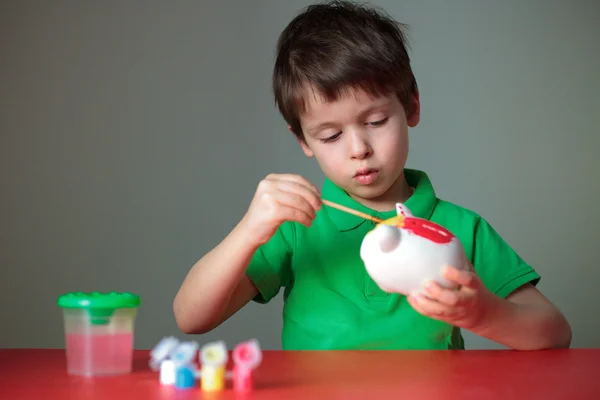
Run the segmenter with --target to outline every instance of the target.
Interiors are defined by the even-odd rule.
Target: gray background
[[[305,158],[274,107],[269,87],[275,43],[284,26],[307,1],[152,2],[8,1],[0,2],[0,181],[2,192],[0,207],[0,347],[63,347],[63,324],[56,300],[59,293],[75,290],[130,290],[144,298],[136,324],[136,347],[149,348],[165,335],[180,335],[172,313],[172,299],[190,266],[223,238],[244,213],[259,180],[270,172],[300,173],[320,185],[323,177],[315,162]],[[411,147],[408,166],[427,170],[440,197],[470,208],[485,216],[512,246],[544,276],[539,288],[566,313],[574,329],[573,347],[599,347],[599,314],[593,310],[600,301],[597,255],[600,134],[596,117],[600,108],[599,3],[595,1],[389,1],[376,2],[411,27],[412,59],[422,98],[422,123],[410,132]],[[257,336],[265,348],[280,349],[281,295],[267,306],[251,304],[211,334],[193,337],[201,342],[219,338],[231,343]],[[466,334],[468,348],[495,347],[491,342]]]

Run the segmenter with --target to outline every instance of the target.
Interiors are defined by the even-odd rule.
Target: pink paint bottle
[[[253,388],[252,372],[262,362],[262,354],[259,343],[256,339],[253,339],[239,344],[233,349],[232,358],[234,363],[233,374],[233,387],[236,392],[250,392]]]

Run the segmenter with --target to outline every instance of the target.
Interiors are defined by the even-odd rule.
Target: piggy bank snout
[[[381,251],[385,253],[389,253],[398,247],[401,237],[401,232],[398,228],[388,225],[382,224],[376,228],[376,241]]]

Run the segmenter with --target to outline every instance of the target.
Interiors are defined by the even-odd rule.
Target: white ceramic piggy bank
[[[460,269],[471,269],[462,245],[457,237],[443,227],[430,221],[413,216],[408,208],[400,203],[396,203],[397,216],[380,223],[364,237],[360,250],[360,254],[368,273],[375,283],[383,290],[387,292],[408,295],[416,293],[425,293],[424,286],[428,281],[437,281],[440,285],[450,288],[454,288],[455,284],[443,277],[443,268],[448,265]]]

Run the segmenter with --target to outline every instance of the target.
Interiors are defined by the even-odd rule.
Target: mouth
[[[371,168],[364,168],[357,170],[353,178],[357,183],[365,185],[371,184],[376,178],[379,172],[377,169]]]

